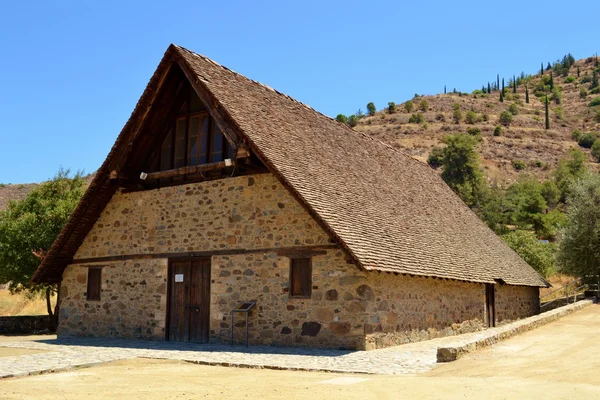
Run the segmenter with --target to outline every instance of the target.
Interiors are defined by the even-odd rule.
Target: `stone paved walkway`
[[[428,371],[436,366],[438,348],[462,346],[471,343],[480,343],[498,335],[497,331],[505,332],[511,329],[522,331],[524,325],[539,326],[544,319],[551,320],[553,314],[559,313],[563,315],[589,304],[583,304],[569,305],[555,310],[496,328],[468,334],[447,337],[383,349],[368,351],[352,351],[254,346],[249,347],[220,345],[204,345],[170,342],[80,338],[42,340],[0,341],[0,347],[41,350],[45,352],[11,357],[0,357],[0,378],[4,378],[67,370],[72,368],[90,366],[108,362],[139,357],[144,358],[181,360],[200,364],[259,368],[377,374],[411,375]]]

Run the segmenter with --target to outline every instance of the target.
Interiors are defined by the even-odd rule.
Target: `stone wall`
[[[539,288],[535,287],[506,285],[495,285],[495,293],[496,319],[498,323],[512,321],[534,315],[540,313]]]
[[[58,336],[81,336],[114,337],[163,340],[165,334],[167,266],[167,259],[152,259],[150,260],[127,261],[103,264],[102,273],[101,300],[86,300],[88,265],[69,265],[64,272],[60,290],[60,298],[61,304],[59,316]]]
[[[35,315],[33,316],[4,316],[0,317],[0,335],[15,334],[31,334],[43,332],[48,332],[50,327],[50,319],[48,315]]]
[[[115,194],[75,255],[75,259],[111,256],[233,249],[251,249],[253,253],[212,256],[210,334],[212,342],[228,342],[230,333],[230,310],[244,300],[258,301],[249,319],[250,342],[254,344],[370,349],[481,329],[485,320],[485,287],[481,284],[364,271],[347,262],[343,251],[333,249],[312,258],[312,299],[289,299],[289,259],[275,249],[280,248],[331,244],[329,237],[271,174],[263,174],[162,188],[158,190]],[[154,339],[165,339],[168,259],[142,259],[105,263],[102,273],[102,297],[100,301],[86,301],[87,265],[71,264],[63,273],[59,335],[74,335]],[[515,314],[527,314],[526,298],[532,291],[516,290],[523,298]],[[510,318],[508,299],[502,290],[497,296],[498,301],[504,301],[503,318]],[[244,329],[241,317],[235,332],[240,340]]]
[[[250,343],[257,344],[296,346],[314,346],[340,348],[371,349],[481,329],[483,325],[485,296],[484,285],[364,271],[347,263],[341,250],[331,250],[325,254],[312,257],[313,275],[312,299],[289,299],[289,258],[272,253],[256,255],[220,256],[212,258],[211,335],[214,341],[228,342],[230,335],[230,310],[243,301],[255,300],[258,306],[249,319]],[[236,326],[236,339],[243,340],[244,325],[241,318]]]

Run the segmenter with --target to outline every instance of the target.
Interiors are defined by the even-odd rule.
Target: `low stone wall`
[[[0,335],[13,334],[29,334],[38,333],[49,330],[50,322],[48,315],[41,315],[37,316],[6,316],[0,317]]]
[[[464,339],[458,337],[456,343],[437,348],[437,362],[447,362],[454,361],[466,354],[491,345],[508,338],[546,324],[556,320],[571,313],[593,304],[592,300],[585,300],[562,307],[537,315],[507,324],[500,327],[492,328]]]

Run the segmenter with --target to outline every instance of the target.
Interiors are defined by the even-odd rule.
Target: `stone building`
[[[72,216],[34,275],[33,282],[60,283],[59,335],[113,337],[204,342],[228,342],[231,334],[231,310],[248,301],[257,303],[248,316],[250,344],[369,349],[480,329],[500,322],[529,316],[539,311],[538,289],[548,283],[488,229],[428,166],[394,148],[346,126],[273,89],[246,78],[202,56],[172,44],[167,51],[122,132]],[[237,341],[245,334],[243,318],[233,328]]]

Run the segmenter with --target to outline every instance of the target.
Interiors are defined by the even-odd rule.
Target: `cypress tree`
[[[513,77],[513,93],[517,93],[517,82],[514,76]]]
[[[505,85],[504,78],[502,78],[502,91],[503,93],[505,89]]]
[[[548,62],[546,69],[546,71],[548,71],[552,69],[550,62]]]
[[[495,87],[499,88],[500,86],[499,74],[497,74],[497,86]]]
[[[579,79],[580,75],[580,68],[581,67],[577,66],[577,76]]]
[[[529,96],[528,87],[526,84],[526,94],[525,92],[526,98],[526,103],[529,103]]]
[[[546,94],[545,101],[545,128],[546,130],[550,129],[549,113],[549,109],[548,98]]]
[[[444,94],[448,93],[447,92],[446,89],[446,84],[444,87]]]
[[[489,81],[488,84],[487,89],[488,93],[491,93],[491,87]]]
[[[501,91],[500,96],[500,102],[504,102],[504,91]]]
[[[544,69],[543,62],[541,63],[541,67],[540,74],[543,75],[544,75]]]
[[[553,74],[554,73],[550,72],[550,81],[549,83],[551,91],[553,88]]]

